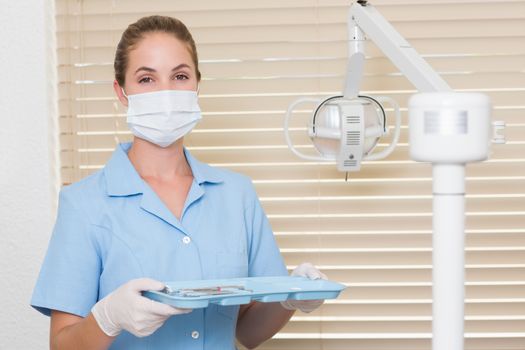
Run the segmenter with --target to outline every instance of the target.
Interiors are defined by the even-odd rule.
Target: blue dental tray
[[[211,303],[225,306],[247,304],[252,301],[267,302],[277,302],[289,299],[300,300],[331,299],[337,298],[340,292],[347,287],[339,283],[321,279],[313,280],[303,277],[282,276],[284,277],[256,277],[225,279],[184,281],[166,282],[166,288],[162,291],[143,291],[144,296],[157,301],[180,308],[207,308]]]

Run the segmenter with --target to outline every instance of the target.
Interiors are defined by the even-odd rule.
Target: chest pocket
[[[217,278],[231,278],[248,277],[248,260],[246,252],[240,252],[232,251],[230,252],[219,252],[215,253],[215,265],[217,268]]]

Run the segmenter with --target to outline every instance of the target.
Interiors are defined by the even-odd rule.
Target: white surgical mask
[[[127,121],[129,127],[134,135],[151,142],[161,147],[167,147],[190,132],[202,117],[198,103],[198,99],[196,91],[181,90],[164,90],[152,92],[136,94],[127,96],[128,100]]]

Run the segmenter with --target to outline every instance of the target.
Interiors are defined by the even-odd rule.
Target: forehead
[[[129,68],[140,66],[149,66],[153,68],[160,68],[166,65],[171,67],[184,63],[193,68],[192,57],[190,53],[189,48],[186,44],[172,34],[162,32],[146,33],[143,38],[130,49],[129,54]]]

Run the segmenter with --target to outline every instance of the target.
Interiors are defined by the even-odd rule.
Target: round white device
[[[409,132],[410,154],[412,159],[426,162],[452,164],[474,162],[487,159],[491,140],[491,104],[488,96],[478,93],[468,93],[447,92],[443,93],[421,93],[413,95],[409,101]]]
[[[314,116],[314,120],[312,123],[309,134],[316,149],[320,154],[328,159],[336,159],[341,149],[341,142],[347,142],[347,139],[341,135],[342,121],[356,124],[362,122],[364,127],[364,132],[360,158],[369,154],[375,147],[379,139],[383,134],[384,123],[382,114],[377,105],[368,100],[361,98],[349,100],[342,97],[334,99],[319,106]],[[362,115],[362,121],[359,120]]]
[[[331,161],[336,160],[338,170],[347,172],[352,171],[359,171],[362,160],[377,160],[388,156],[396,146],[400,135],[401,117],[398,104],[390,98],[383,96],[377,96],[373,98],[366,96],[360,96],[351,99],[340,96],[333,96],[323,100],[308,98],[299,98],[288,107],[284,122],[285,139],[290,150],[301,158],[316,161]],[[316,108],[312,116],[312,121],[308,127],[308,134],[319,154],[315,156],[304,154],[295,148],[292,142],[289,131],[289,122],[294,110],[300,104],[313,102],[317,104]],[[392,104],[395,116],[395,125],[394,134],[389,146],[378,152],[373,152],[380,138],[387,134],[386,116],[381,102]]]

